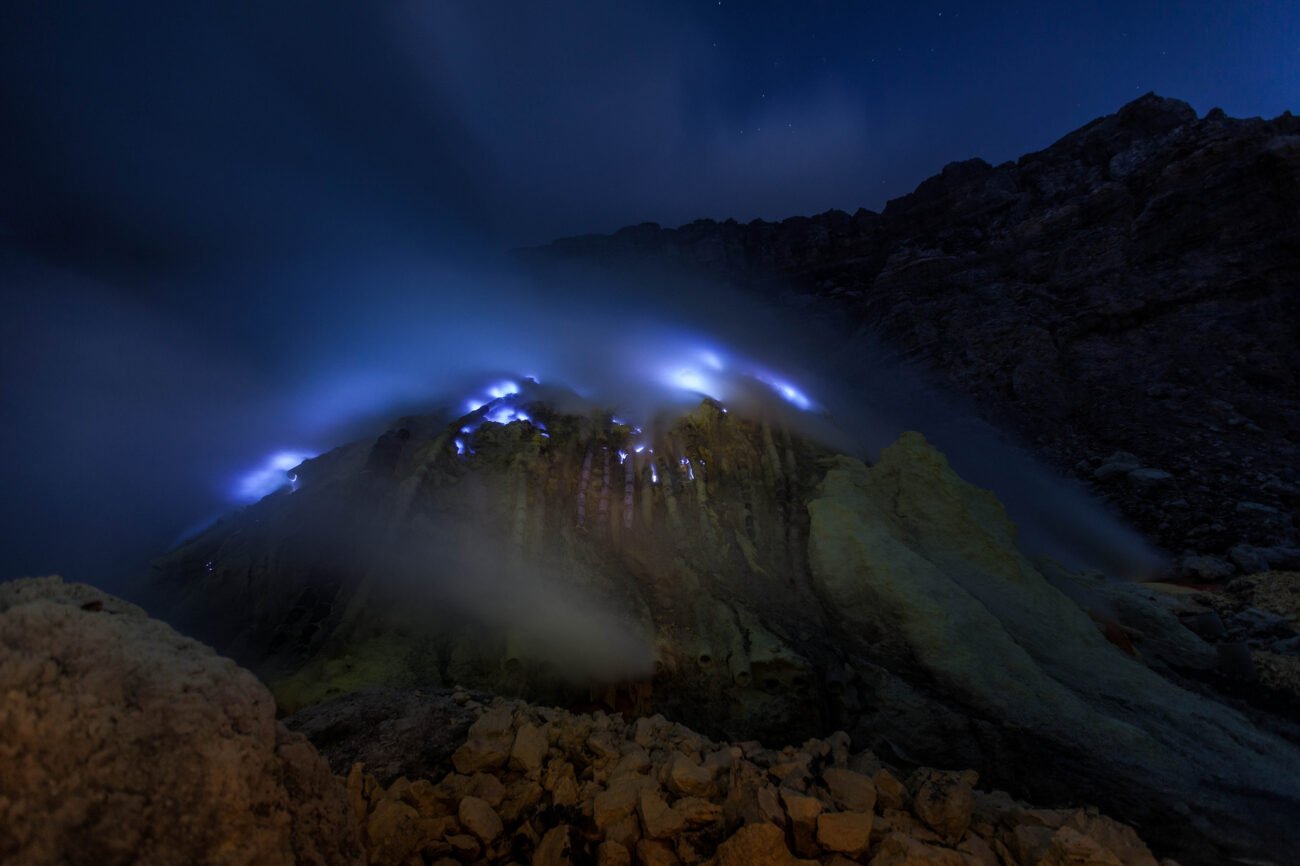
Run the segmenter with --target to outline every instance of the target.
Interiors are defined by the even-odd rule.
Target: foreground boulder
[[[49,577],[0,583],[0,862],[19,864],[352,864],[364,862],[347,798],[312,745],[275,721],[272,697],[253,675],[132,606],[87,586]]]

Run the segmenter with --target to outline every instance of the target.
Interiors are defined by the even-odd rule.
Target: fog
[[[52,2],[5,9],[0,94],[15,133],[4,142],[0,230],[0,395],[0,578],[51,571],[113,587],[192,530],[248,499],[240,484],[279,453],[315,454],[355,437],[377,435],[395,414],[457,406],[495,379],[532,376],[639,418],[712,392],[744,409],[746,390],[787,383],[813,404],[783,410],[789,424],[868,459],[901,430],[915,426],[948,452],[961,473],[1005,497],[1030,545],[1125,572],[1150,570],[1147,549],[1077,487],[1032,464],[978,420],[976,408],[935,392],[920,373],[893,365],[867,334],[829,332],[772,299],[671,274],[555,272],[543,280],[518,268],[508,250],[574,232],[605,231],[650,218],[670,224],[703,216],[753,218],[881,205],[955,158],[1010,158],[1121,104],[1132,85],[1117,74],[1025,93],[1022,74],[1034,61],[1010,27],[1020,16],[948,15],[951,74],[935,75],[928,52],[877,65],[885,49],[932,32],[930,13],[819,9],[800,17],[763,9],[744,27],[727,6],[568,4],[556,10],[413,4],[326,10],[286,4],[239,7],[128,2],[97,9]],[[1251,85],[1249,106],[1218,99],[1225,68],[1205,64],[1148,85],[1239,110],[1269,111],[1275,90]],[[1254,39],[1264,25],[1252,18],[1216,36]],[[972,54],[1002,46],[1008,65],[979,65]],[[709,369],[700,352],[724,360],[725,370]],[[1081,32],[1110,25],[1085,15]]]

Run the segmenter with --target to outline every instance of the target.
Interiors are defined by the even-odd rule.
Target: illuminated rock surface
[[[363,864],[354,818],[327,765],[305,739],[275,721],[272,696],[250,673],[126,603],[81,584],[65,584],[53,577],[0,583],[0,862],[33,866],[64,864]]]
[[[1214,699],[1215,651],[1181,625],[1171,606],[1146,589],[1027,560],[1016,547],[1016,530],[993,495],[962,482],[919,434],[907,434],[872,467],[709,404],[645,437],[602,416],[564,416],[531,406],[532,420],[476,427],[412,417],[378,441],[339,449],[298,467],[298,490],[281,492],[215,526],[159,563],[159,582],[195,599],[205,616],[224,611],[229,629],[213,637],[268,678],[288,711],[366,686],[464,686],[566,705],[598,705],[635,715],[658,711],[716,738],[795,742],[839,728],[896,763],[977,768],[989,782],[1046,802],[1093,802],[1138,821],[1161,847],[1191,862],[1212,862],[1229,851],[1258,854],[1300,841],[1290,816],[1300,807],[1300,768],[1294,723],[1237,701],[1232,709]],[[511,745],[480,737],[459,753],[465,772],[494,771],[512,762]]]

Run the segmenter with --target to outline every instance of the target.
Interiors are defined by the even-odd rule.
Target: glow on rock
[[[233,491],[235,498],[240,501],[254,502],[286,486],[296,489],[297,483],[297,475],[289,475],[290,470],[316,455],[307,452],[290,450],[273,452],[262,464],[241,476],[237,481]]]

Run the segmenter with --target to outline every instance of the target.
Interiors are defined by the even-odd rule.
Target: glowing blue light
[[[617,418],[611,416],[611,424],[620,426],[624,424],[624,422]]]
[[[515,382],[509,381],[504,381],[491,386],[488,390],[489,395],[495,399],[500,399],[520,393],[519,392],[519,387]]]
[[[813,408],[813,401],[795,387],[784,381],[765,374],[758,374],[756,378],[768,385],[786,400],[799,408],[806,411]]]
[[[482,401],[472,399],[467,402],[467,411],[471,413],[478,411],[485,403]]]
[[[619,461],[620,465],[624,464],[629,454],[625,451],[620,449],[617,453],[618,453]]]
[[[466,448],[464,441],[457,437],[454,441],[455,448],[458,455],[464,455]]]
[[[685,368],[675,372],[672,377],[672,381],[677,387],[705,394],[711,390],[710,384],[706,377],[698,371],[690,368]]]
[[[650,468],[651,472],[652,483],[658,484],[658,476],[656,466],[652,461]]]
[[[704,350],[699,353],[700,360],[707,366],[716,371],[722,370],[724,365],[720,357],[714,352],[710,350]]]
[[[643,452],[646,446],[643,443],[642,445],[638,445],[634,447],[634,451],[639,454]]]
[[[233,492],[235,498],[240,501],[251,502],[256,501],[285,486],[296,489],[297,481],[297,474],[290,476],[289,471],[315,456],[313,453],[286,450],[273,453],[258,467],[246,473],[238,479]]]

